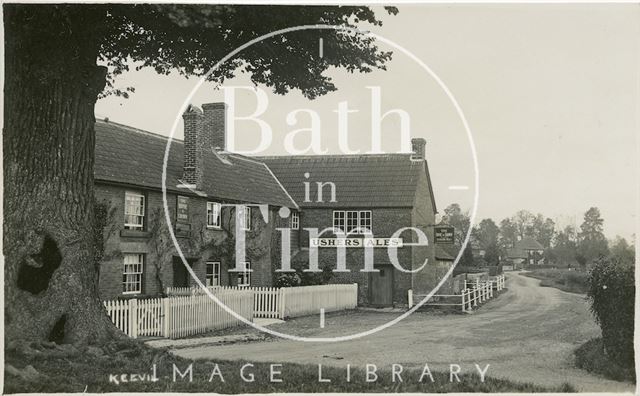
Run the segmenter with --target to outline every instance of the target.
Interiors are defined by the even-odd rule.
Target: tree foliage
[[[554,239],[553,248],[553,255],[557,262],[569,266],[576,262],[577,250],[577,234],[573,226],[568,225],[562,230],[557,233]]]
[[[625,238],[618,236],[617,235],[611,246],[610,253],[612,258],[621,262],[621,263],[632,264],[635,262],[635,250],[634,246],[629,244]]]
[[[379,27],[382,23],[370,8],[363,6],[336,7],[332,6],[301,7],[297,6],[246,6],[179,4],[115,4],[105,6],[99,60],[109,66],[109,93],[114,93],[114,77],[129,70],[132,61],[136,69],[150,67],[160,74],[168,74],[174,71],[186,76],[203,76],[226,55],[241,45],[262,35],[281,29],[302,25],[324,24],[357,28],[364,23]],[[330,68],[342,68],[350,72],[369,72],[375,69],[385,69],[385,63],[391,58],[391,52],[379,50],[371,37],[346,31],[324,30],[307,30],[277,35],[243,50],[207,77],[220,84],[240,73],[248,73],[253,83],[269,86],[278,94],[284,94],[293,89],[300,90],[307,98],[314,98],[337,89],[331,79],[323,73]],[[319,57],[318,44],[319,38],[323,38],[324,47],[323,56]],[[397,8],[387,7],[387,13],[396,14]]]
[[[601,216],[598,208],[592,207],[585,213],[583,222],[580,227],[580,231],[578,234],[578,241],[577,252],[580,260],[587,264],[595,260],[608,255],[608,243],[603,232],[603,225],[604,221]]]

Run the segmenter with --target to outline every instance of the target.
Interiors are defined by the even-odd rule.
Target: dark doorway
[[[173,259],[173,287],[189,287],[191,283],[190,281],[191,275],[185,267],[180,257],[174,256]],[[196,259],[191,259],[187,258],[187,265],[192,266]]]
[[[369,275],[370,304],[374,306],[384,307],[385,306],[393,306],[393,266],[375,266],[374,268],[380,271],[378,272],[371,272]]]

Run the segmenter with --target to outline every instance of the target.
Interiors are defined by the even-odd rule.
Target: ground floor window
[[[135,254],[127,253],[124,256],[123,281],[123,294],[138,294],[142,292],[142,279],[144,263],[144,254],[134,253]]]
[[[220,262],[206,262],[206,286],[210,287],[211,286],[220,286]]]
[[[251,263],[247,261],[243,263],[243,264],[245,271],[241,272],[238,272],[237,277],[237,286],[243,287],[247,287],[250,286],[251,282]]]

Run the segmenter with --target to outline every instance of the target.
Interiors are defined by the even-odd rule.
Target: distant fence
[[[235,326],[242,325],[242,321],[226,311],[222,306],[205,294],[204,290],[195,288],[167,288],[168,297],[142,300],[133,299],[103,302],[113,323],[121,330],[131,337],[150,336],[177,338]],[[357,284],[333,284],[326,285],[279,288],[253,287],[220,287],[208,288],[227,307],[248,320],[256,318],[267,318],[282,319],[319,313],[321,308],[326,312],[357,308]]]
[[[434,295],[422,305],[425,306],[447,306],[460,307],[463,312],[468,312],[482,303],[494,297],[494,290],[499,291],[503,290],[505,285],[505,275],[501,275],[482,281],[477,277],[474,282],[468,281],[464,281],[464,288],[460,294],[438,295]],[[426,297],[426,295],[421,295],[413,294],[412,290],[408,290],[408,296],[409,308],[413,307],[415,303],[420,301]]]

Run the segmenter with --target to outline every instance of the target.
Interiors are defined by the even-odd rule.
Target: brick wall
[[[202,105],[204,116],[203,131],[205,135],[205,147],[210,148],[219,148],[226,151],[226,116],[225,118],[226,107],[225,103],[207,103]]]
[[[153,226],[164,223],[162,195],[159,191],[130,188],[106,184],[96,184],[96,199],[108,204],[112,211],[112,221],[105,229],[105,256],[100,266],[99,292],[102,299],[109,299],[133,297],[122,293],[123,253],[144,253],[146,260],[143,271],[143,292],[135,297],[156,296],[161,293],[160,284],[165,287],[174,285],[174,265],[184,265],[177,258],[178,254],[170,238],[165,225],[159,228]],[[221,285],[236,285],[237,274],[228,272],[236,264],[227,255],[229,250],[222,248],[227,240],[227,235],[223,230],[206,228],[206,198],[189,196],[189,221],[191,228],[188,236],[176,238],[183,253],[199,280],[205,283],[206,261],[221,261]],[[252,264],[252,286],[271,286],[273,282],[271,263],[271,253],[275,214],[274,209],[268,210],[268,224],[257,208],[252,211],[253,229],[246,234],[246,246],[247,258]],[[146,198],[145,228],[144,232],[124,231],[124,197],[127,190],[143,192]],[[167,193],[167,200],[170,216],[175,227],[177,193]],[[225,208],[222,215],[223,227],[229,230],[235,230],[235,217]],[[195,280],[189,278],[189,285],[196,285]]]
[[[418,192],[412,213],[412,225],[420,229],[427,235],[429,246],[413,246],[413,261],[414,269],[422,265],[425,259],[428,259],[428,263],[423,270],[415,273],[412,280],[412,288],[415,294],[427,294],[432,291],[446,274],[453,262],[438,262],[435,257],[434,240],[435,208],[430,196],[428,182],[425,172],[421,172],[421,176],[418,182]],[[438,293],[441,294],[445,293],[452,288],[452,280],[449,278]]]
[[[335,283],[358,283],[359,297],[359,304],[368,304],[370,300],[369,279],[369,274],[360,270],[364,268],[364,248],[346,248],[346,260],[348,272],[336,272],[330,282]],[[411,208],[372,208],[372,231],[375,238],[389,238],[400,228],[410,226],[412,221]],[[374,248],[374,266],[383,266],[393,272],[393,305],[407,304],[407,291],[411,286],[411,274],[403,272],[392,266],[387,249],[381,248]],[[333,209],[303,209],[301,220],[300,247],[309,247],[309,233],[303,228],[316,227],[318,231],[333,226]],[[318,248],[319,263],[327,263],[334,268],[338,251],[333,248]],[[398,248],[398,261],[406,269],[412,269],[412,252],[410,247]],[[331,237],[329,232],[322,237]],[[357,209],[370,209],[368,208],[353,208]],[[408,237],[408,232],[403,237]]]

